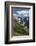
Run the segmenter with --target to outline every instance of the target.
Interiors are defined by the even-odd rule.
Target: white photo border
[[[33,25],[33,22],[32,24],[33,20],[33,6],[29,6],[23,5],[24,6],[20,5],[22,6],[18,5],[10,5],[9,7],[10,11],[9,9],[10,13],[9,11],[9,19],[10,17],[9,21],[10,19],[9,24],[10,22],[9,34],[10,37],[8,38],[10,38],[9,41],[13,41],[24,40],[28,40],[32,39],[33,41],[33,27],[32,29]],[[11,7],[23,7],[30,8],[31,9],[29,13],[30,14],[31,11],[31,15],[28,16],[30,17],[29,22],[29,33],[30,33],[28,37],[27,35],[21,36],[15,36],[11,37]]]

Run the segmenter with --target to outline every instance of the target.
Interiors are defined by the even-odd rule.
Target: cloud
[[[16,11],[16,13],[13,13],[13,16],[21,16],[22,15],[22,16],[26,16],[27,17],[28,15],[27,15],[28,11],[25,10],[21,10],[21,11]],[[17,13],[17,14],[16,14]]]
[[[19,16],[19,14],[14,13],[13,16]]]
[[[16,16],[15,12],[13,15],[14,16]]]
[[[18,14],[22,14],[26,12],[23,10],[21,11],[17,11]]]
[[[22,14],[24,16],[29,16],[27,15],[28,11],[20,10],[22,11],[17,11],[17,12],[20,16]]]

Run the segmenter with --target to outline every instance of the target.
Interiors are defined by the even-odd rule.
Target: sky
[[[13,16],[22,16],[20,15],[24,16],[28,16],[27,13],[29,13],[29,9],[27,8],[25,8],[13,7]],[[26,14],[25,15],[25,13],[26,13]]]

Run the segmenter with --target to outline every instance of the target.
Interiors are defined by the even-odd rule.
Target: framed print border
[[[35,42],[35,3],[30,3],[22,2],[18,2],[6,1],[5,4],[5,44],[9,44],[16,43],[22,43],[31,42]],[[19,4],[17,5],[21,4],[19,5],[24,5],[24,4],[29,6],[33,6],[33,41],[32,39],[28,40],[24,40],[14,41],[9,41],[9,5],[10,5],[14,4],[12,5],[16,4],[14,5]]]

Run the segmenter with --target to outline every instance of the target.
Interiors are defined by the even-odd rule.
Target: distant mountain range
[[[29,16],[25,17],[27,16],[22,17],[18,16],[13,16],[14,25],[15,23],[20,21],[22,24],[25,22],[25,27],[26,25],[29,29]],[[19,20],[19,19],[20,19],[21,20]]]
[[[25,17],[17,16],[13,16],[14,19],[18,20],[20,17],[21,21],[28,21],[29,20],[29,16],[23,16]]]

